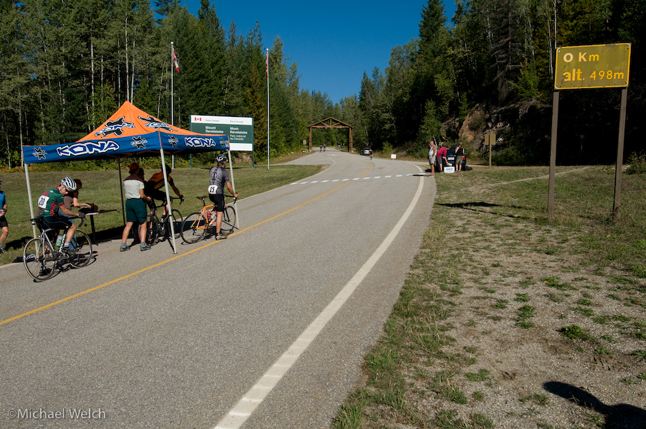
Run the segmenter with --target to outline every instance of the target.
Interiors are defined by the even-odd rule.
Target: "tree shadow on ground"
[[[478,208],[491,208],[502,207],[520,210],[524,209],[518,206],[508,205],[503,205],[491,203],[484,202],[480,201],[480,202],[451,203],[437,203],[438,207],[439,206],[450,208],[456,208],[481,213],[506,217],[513,219],[519,218],[520,216],[505,214],[495,211],[491,211],[480,209]]]
[[[605,429],[644,429],[646,426],[646,410],[632,405],[626,404],[606,405],[590,393],[566,383],[557,382],[553,382],[544,383],[544,388],[549,392],[559,396],[582,407],[592,409],[604,415],[605,415]]]

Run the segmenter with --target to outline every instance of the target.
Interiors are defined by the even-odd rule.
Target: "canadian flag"
[[[180,72],[178,60],[173,47],[172,51],[174,64],[176,72],[178,73]]]

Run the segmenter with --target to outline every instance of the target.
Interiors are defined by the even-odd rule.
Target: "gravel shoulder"
[[[382,428],[436,427],[441,428],[646,428],[646,280],[616,263],[600,264],[585,243],[588,229],[538,222],[525,212],[523,201],[514,201],[513,195],[498,196],[510,192],[509,185],[532,186],[547,179],[538,172],[527,177],[488,181],[477,175],[468,186],[454,186],[447,177],[438,177],[438,193],[429,228],[381,339],[365,360],[362,380],[335,419],[333,427]],[[591,174],[580,169],[569,170],[573,174]]]

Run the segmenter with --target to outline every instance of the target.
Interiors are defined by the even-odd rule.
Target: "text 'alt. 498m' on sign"
[[[629,77],[631,44],[627,43],[620,44],[597,45],[568,47],[557,48],[555,84],[555,90],[597,88],[628,87]]]

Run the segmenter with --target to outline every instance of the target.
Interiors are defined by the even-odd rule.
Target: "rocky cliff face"
[[[458,136],[468,150],[477,151],[483,154],[489,151],[485,145],[485,133],[495,132],[497,144],[495,150],[499,150],[511,146],[526,146],[538,149],[547,144],[549,148],[552,107],[534,100],[516,103],[502,107],[497,107],[481,104],[475,106],[468,114],[459,130]]]

